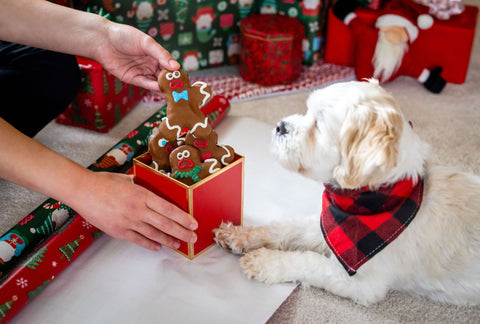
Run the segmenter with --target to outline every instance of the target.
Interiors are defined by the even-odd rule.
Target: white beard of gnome
[[[387,40],[383,31],[379,31],[378,39],[375,50],[374,56],[372,61],[374,68],[374,77],[377,78],[381,81],[386,81],[397,71],[401,64],[405,53],[408,49],[408,43],[402,43],[394,44]]]
[[[0,264],[3,264],[9,261],[14,256],[18,256],[21,251],[23,248],[16,252],[18,245],[22,245],[24,244],[23,239],[18,236],[17,235],[12,233],[8,237],[10,238],[0,241]]]

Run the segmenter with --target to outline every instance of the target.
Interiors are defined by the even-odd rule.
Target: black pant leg
[[[0,116],[16,128],[31,138],[47,124],[65,110],[74,98],[80,86],[80,72],[75,56],[0,41],[0,93],[1,97],[0,104]]]

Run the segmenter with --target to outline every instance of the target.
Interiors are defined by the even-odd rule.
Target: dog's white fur
[[[337,295],[350,298],[365,306],[382,300],[389,290],[402,290],[437,301],[463,305],[480,305],[480,177],[439,166],[432,165],[428,146],[422,142],[404,118],[391,95],[379,86],[375,79],[367,82],[355,82],[339,83],[312,93],[307,101],[308,110],[305,116],[295,115],[286,118],[279,123],[273,139],[273,151],[284,166],[323,183],[327,182],[339,188],[357,188],[368,185],[374,188],[418,175],[424,178],[425,186],[423,202],[414,220],[399,237],[361,267],[354,276],[349,276],[325,243],[319,224],[319,215],[258,227],[237,227],[224,223],[215,232],[217,244],[234,253],[245,254],[239,261],[247,276],[267,283],[296,282],[323,288]],[[322,199],[319,191],[317,199]]]

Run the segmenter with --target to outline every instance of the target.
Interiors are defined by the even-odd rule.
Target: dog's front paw
[[[231,223],[224,223],[222,222],[218,228],[213,230],[215,236],[215,240],[221,247],[230,252],[237,254],[241,254],[245,253],[248,246],[248,242],[247,240],[248,236],[245,232],[249,229],[239,226],[235,226]]]
[[[240,258],[240,264],[244,272],[248,278],[257,280],[269,284],[291,281],[289,278],[286,278],[286,266],[284,261],[284,257],[287,252],[272,250],[265,248],[260,248],[249,252]]]

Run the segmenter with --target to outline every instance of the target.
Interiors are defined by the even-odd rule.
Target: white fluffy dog
[[[245,254],[239,259],[246,276],[268,283],[299,282],[325,289],[337,295],[349,298],[360,304],[367,305],[383,300],[389,290],[399,290],[427,297],[435,301],[464,305],[480,305],[480,177],[433,165],[429,160],[429,149],[415,133],[398,108],[392,96],[379,86],[375,79],[367,82],[353,82],[339,83],[313,92],[307,100],[308,112],[304,116],[292,115],[279,122],[274,134],[273,151],[284,166],[323,183],[325,187],[322,215],[257,227],[237,227],[224,223],[215,232],[217,244],[234,253]]]

